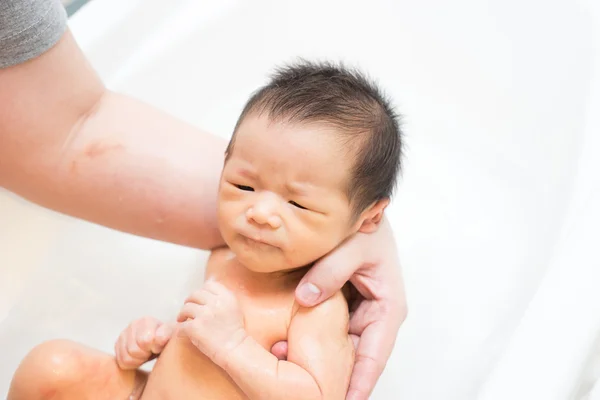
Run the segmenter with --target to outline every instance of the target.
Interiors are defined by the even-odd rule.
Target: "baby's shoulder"
[[[338,322],[344,325],[348,323],[349,317],[349,311],[348,302],[346,297],[342,290],[340,290],[333,295],[316,306],[310,307],[304,307],[295,301],[292,314],[292,322],[296,319],[310,320],[315,322],[320,321]]]
[[[212,250],[210,255],[206,264],[206,271],[205,275],[208,277],[214,274],[220,272],[235,258],[235,254],[226,246],[218,248]]]

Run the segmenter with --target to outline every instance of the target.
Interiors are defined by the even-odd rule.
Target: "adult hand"
[[[296,291],[296,300],[304,306],[313,306],[323,301],[342,288],[348,280],[353,284],[355,297],[351,304],[349,332],[353,337],[356,348],[356,359],[346,400],[367,400],[385,366],[394,346],[397,333],[407,314],[405,294],[397,252],[392,232],[388,222],[384,221],[376,233],[368,234],[357,234],[313,266],[300,283]],[[278,357],[284,346],[277,344],[272,350]]]

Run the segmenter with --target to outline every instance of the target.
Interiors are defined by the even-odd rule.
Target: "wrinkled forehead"
[[[274,121],[263,115],[248,115],[240,124],[228,149],[227,163],[235,167],[256,170],[263,175],[308,183],[321,187],[333,187],[345,191],[350,179],[354,156],[335,128],[319,122],[297,123],[281,120]]]

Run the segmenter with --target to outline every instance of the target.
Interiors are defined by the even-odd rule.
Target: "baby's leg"
[[[146,373],[133,370],[121,370],[117,365],[113,356],[84,346],[68,340],[52,340],[36,346],[24,359],[19,366],[13,377],[8,395],[8,400],[40,400],[44,399],[63,400],[120,400],[139,399],[147,378]]]

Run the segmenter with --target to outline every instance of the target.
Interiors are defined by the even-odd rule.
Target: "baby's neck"
[[[284,286],[289,283],[293,284],[297,284],[310,268],[312,264],[308,265],[308,266],[285,270],[269,272],[264,273],[252,271],[246,268],[246,273],[249,278],[257,282],[261,282],[263,284],[267,283],[279,286]]]
[[[243,267],[243,274],[246,280],[258,284],[262,287],[270,287],[279,288],[297,284],[312,266],[314,262],[301,267],[291,269],[268,272],[259,272],[253,271],[248,268],[236,258],[232,252],[231,259],[235,258],[240,267]]]

